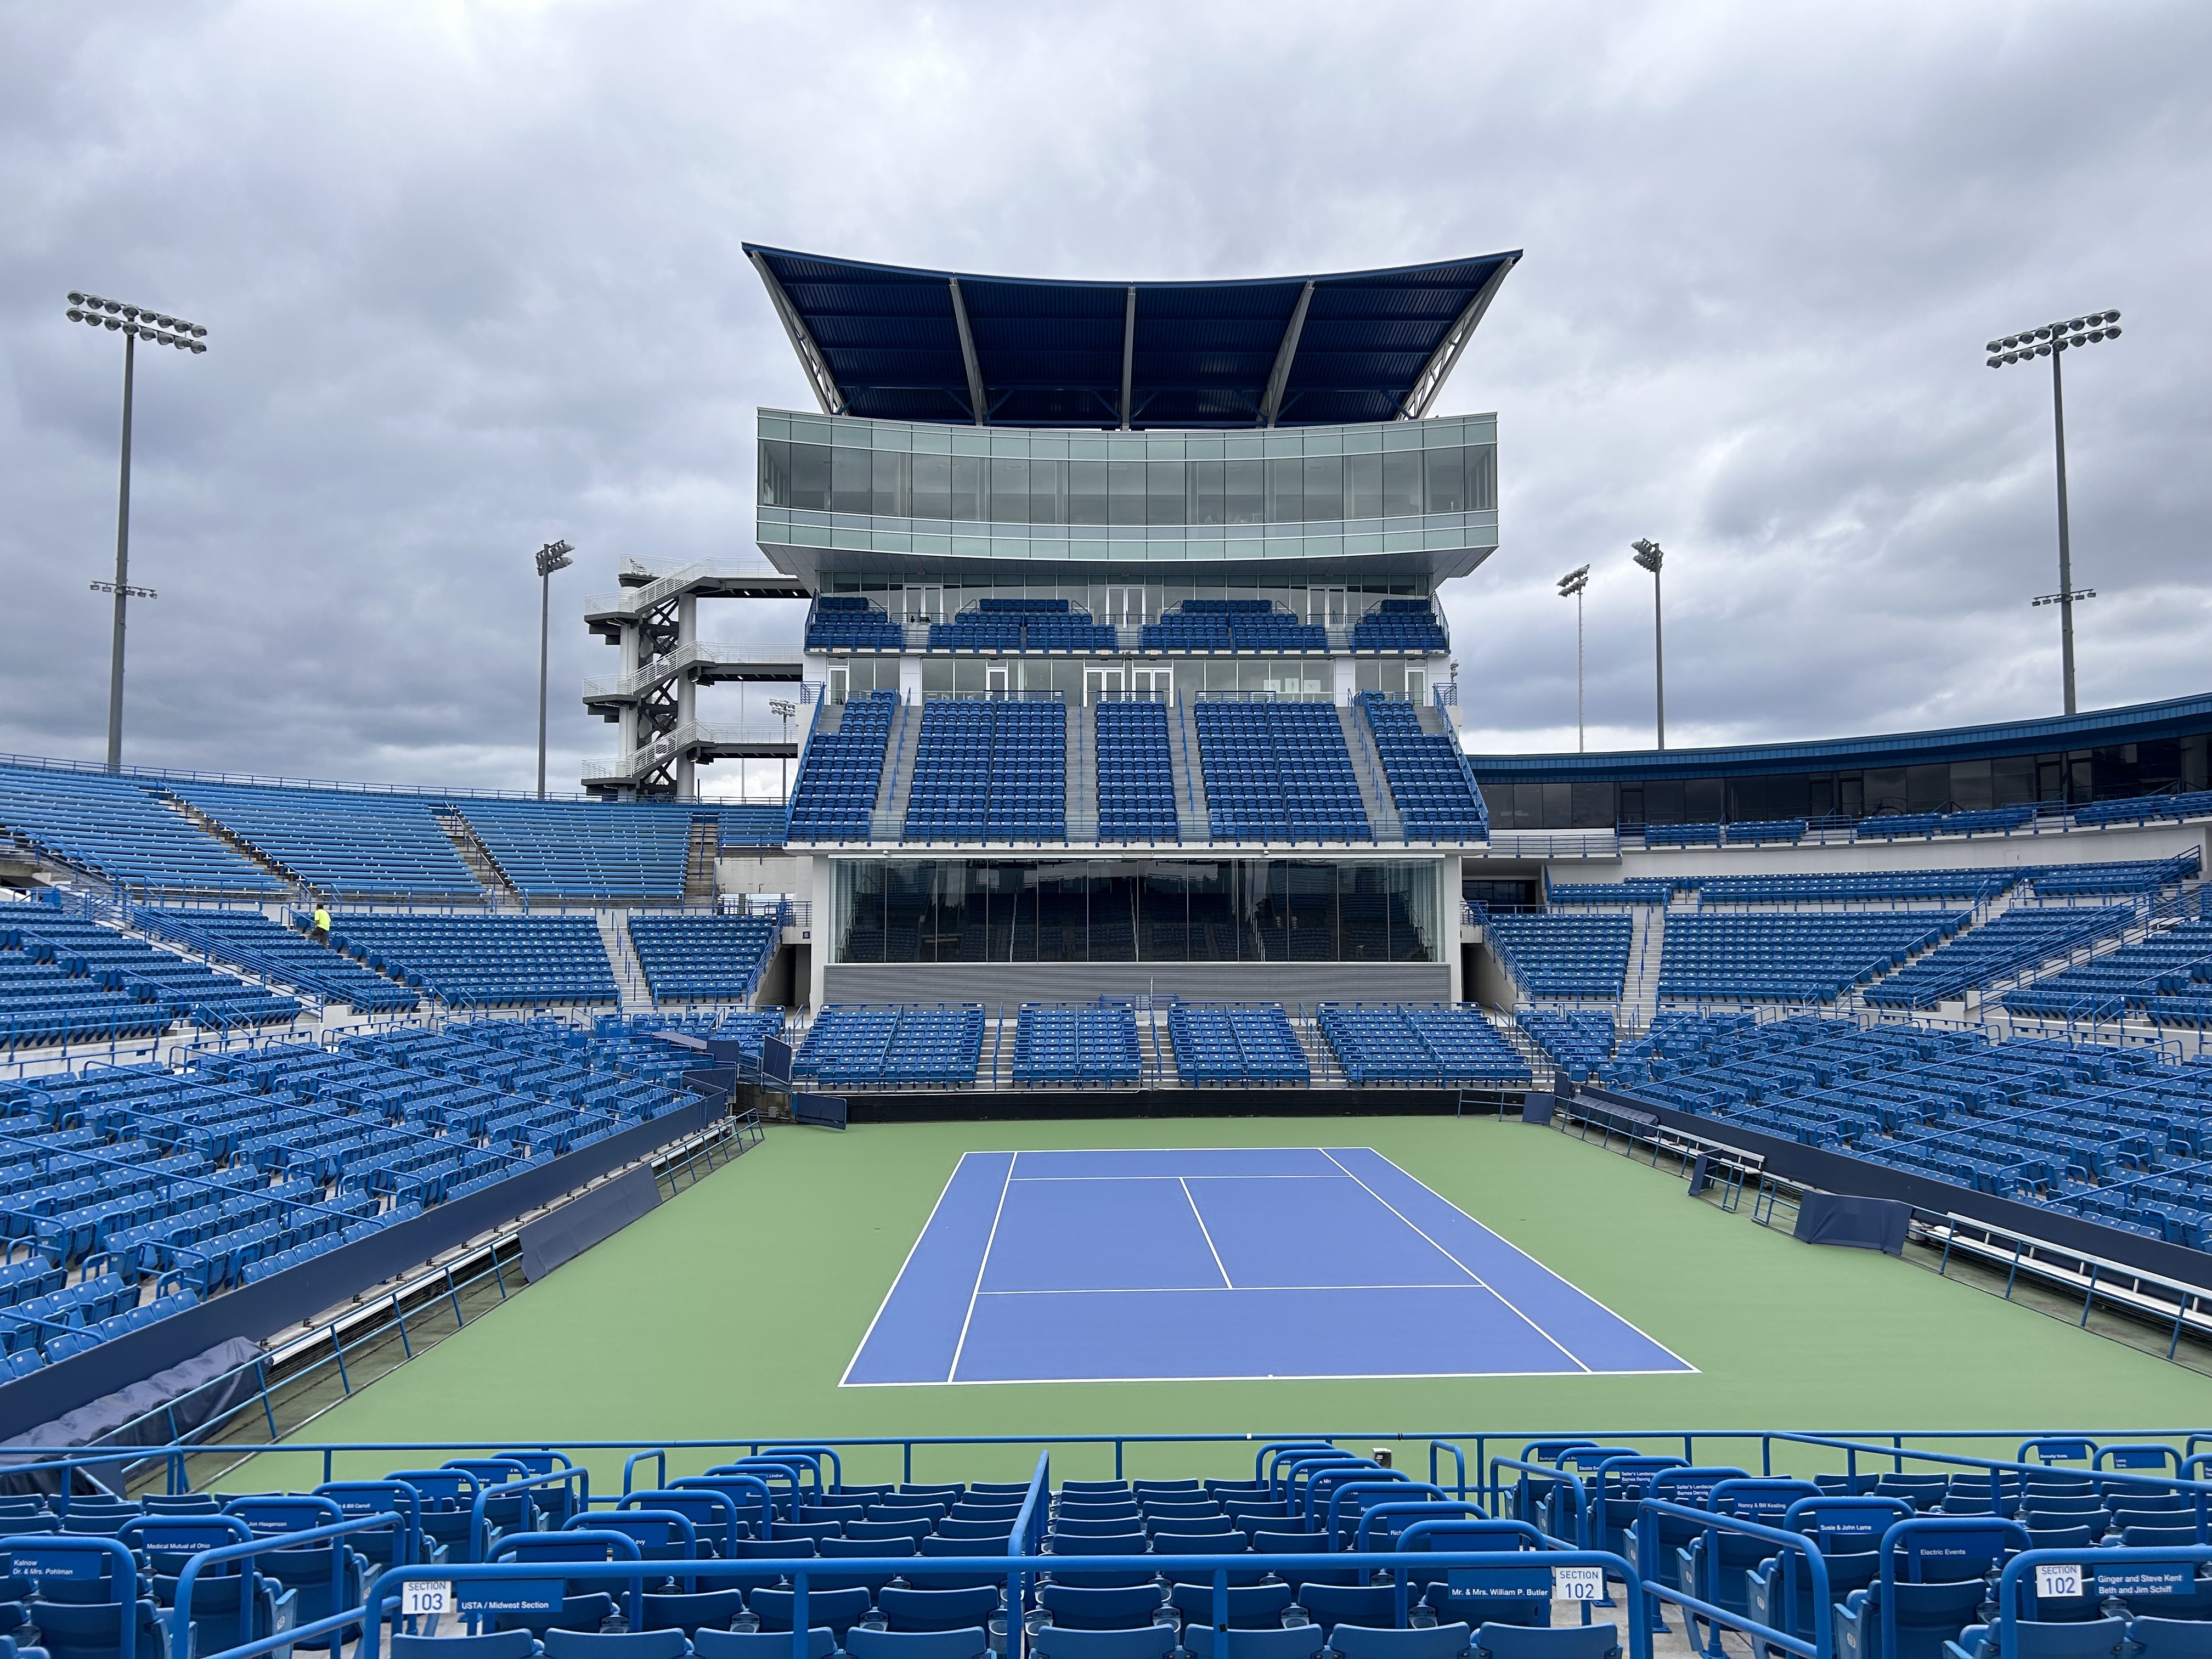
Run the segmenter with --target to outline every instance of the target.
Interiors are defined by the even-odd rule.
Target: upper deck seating
[[[1063,702],[936,697],[925,702],[903,832],[906,840],[1065,840],[1066,714]]]
[[[1674,878],[1633,878],[1617,882],[1583,883],[1548,883],[1544,892],[1547,902],[1552,907],[1582,905],[1602,906],[1668,902],[1680,884]]]
[[[1388,786],[1408,840],[1484,839],[1488,834],[1487,817],[1455,740],[1446,734],[1423,732],[1415,707],[1409,702],[1364,692],[1358,701],[1369,725]]]
[[[617,900],[679,900],[684,896],[688,849],[696,815],[688,805],[647,803],[462,800],[457,808],[509,883],[526,896]]]
[[[806,649],[820,651],[901,651],[904,645],[904,629],[875,602],[857,595],[823,595],[816,599],[808,620],[805,637]]]
[[[1212,836],[1218,841],[1370,841],[1373,836],[1335,708],[1328,703],[1296,701],[1250,702],[1201,696],[1194,707]]]
[[[119,776],[21,767],[0,767],[0,829],[33,849],[140,892],[278,893],[284,884],[267,872],[159,800],[148,787]]]
[[[1352,651],[1419,654],[1441,654],[1449,651],[1449,641],[1430,600],[1421,599],[1383,599],[1355,622],[1350,636]]]
[[[789,834],[796,840],[867,840],[870,831],[872,811],[880,784],[892,716],[900,705],[898,693],[886,690],[843,705],[836,730],[816,732],[805,747],[792,802]]]
[[[1095,709],[1098,834],[1101,840],[1175,841],[1180,836],[1166,706],[1146,699],[1101,702]]]
[[[1110,625],[1096,623],[1089,611],[1072,606],[1066,599],[985,599],[950,622],[930,624],[930,649],[1000,653],[1115,652],[1119,637]]]
[[[1208,652],[1322,653],[1329,649],[1326,626],[1302,621],[1269,600],[1189,599],[1165,610],[1157,622],[1145,624],[1140,632],[1141,648],[1147,651]]]
[[[2179,820],[2212,816],[2212,791],[2201,790],[2099,801],[2073,808],[2072,815],[2076,823],[2103,824]]]
[[[338,896],[482,897],[480,887],[433,816],[433,801],[419,795],[270,786],[179,783],[171,790],[319,893]]]

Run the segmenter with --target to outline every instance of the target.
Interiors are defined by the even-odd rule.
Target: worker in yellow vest
[[[328,945],[331,934],[331,917],[326,904],[319,902],[313,912],[312,938],[317,942]]]

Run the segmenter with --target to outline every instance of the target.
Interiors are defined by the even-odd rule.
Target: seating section
[[[362,1013],[414,1011],[421,1003],[418,993],[337,957],[255,908],[193,909],[142,909],[132,913],[133,926],[213,957],[322,994]]]
[[[915,1006],[832,1005],[823,1007],[808,1030],[793,1060],[793,1077],[827,1087],[946,1087],[974,1083],[979,1067],[984,1022],[981,1004]]]
[[[1912,911],[1834,913],[1688,915],[1669,917],[1664,935],[1658,990],[1661,999],[1824,1001],[1836,998],[1847,988],[1899,965],[1910,956],[1952,937],[1970,920],[1966,913]]]
[[[858,595],[826,595],[817,598],[809,615],[805,635],[806,649],[815,651],[901,651],[904,644],[904,629],[876,603]]]
[[[24,1373],[378,1231],[684,1104],[684,1057],[666,1047],[506,1020],[355,1035],[328,1049],[308,1042],[193,1054],[179,1070],[166,1063],[95,1065],[0,1082],[0,1232],[30,1255],[0,1271],[0,1378]]]
[[[1633,922],[1625,915],[1568,914],[1492,914],[1487,924],[1489,938],[1501,947],[1521,994],[1528,997],[1618,998],[1622,994],[1632,934]]]
[[[1351,632],[1351,645],[1353,651],[1414,654],[1443,654],[1449,652],[1449,641],[1431,602],[1425,599],[1384,599],[1357,620]]]
[[[2067,1019],[2112,1018],[2131,1011],[2185,1024],[2200,1024],[2212,994],[2212,921],[2181,921],[2172,927],[2046,976],[2002,996],[2002,1006],[2014,1015]]]
[[[929,631],[930,649],[1003,653],[1052,652],[1111,653],[1118,649],[1118,637],[1112,625],[1096,623],[1088,611],[1073,607],[1066,599],[986,599],[947,623],[932,623]]]
[[[126,779],[97,774],[0,766],[0,830],[37,853],[75,866],[143,896],[185,892],[253,894],[282,892],[283,886],[265,870],[167,805],[148,787]]]
[[[98,1035],[145,1035],[167,1029],[172,1019],[186,1018],[206,1029],[229,1030],[289,1023],[304,1012],[301,1002],[113,928],[64,913],[58,904],[17,904],[0,912],[0,945],[15,955],[0,1001],[0,1018],[21,1022],[19,1040],[55,1040]],[[134,1005],[150,1005],[161,1013],[129,1012]],[[42,1038],[29,1035],[50,1023],[52,1034]]]
[[[620,998],[597,923],[588,916],[343,914],[332,915],[331,946],[379,972],[437,995],[451,1005],[520,1006],[617,1003]]]
[[[1140,646],[1146,651],[1182,652],[1326,652],[1328,648],[1327,629],[1322,623],[1304,623],[1271,600],[1237,600],[1190,599],[1165,610],[1158,621],[1142,626]]]
[[[1176,842],[1180,836],[1168,726],[1169,711],[1164,703],[1143,700],[1101,702],[1095,708],[1098,835],[1102,841]]]
[[[2023,1038],[1993,1042],[1983,1032],[1887,1024],[1862,1030],[1850,1021],[1802,1017],[1758,1024],[1746,1016],[1699,1020],[1662,1010],[1648,1032],[1599,1071],[1605,1085],[1632,1097],[1971,1188],[2043,1205],[2064,1214],[2201,1249],[2212,1246],[2212,1133],[2204,1115],[2212,1100],[2212,1066],[2161,1061],[2156,1050]]]
[[[1564,1074],[1577,1081],[1587,1080],[1610,1058],[1616,1042],[1616,1024],[1611,1012],[1557,1010],[1534,1007],[1519,1010],[1516,1017],[1522,1030],[1558,1066]]]
[[[2132,905],[2086,908],[2057,906],[2015,908],[1984,925],[1976,927],[1867,988],[1864,994],[1869,1004],[1903,1008],[1929,1006],[1941,1000],[1959,997],[1999,977],[2027,969],[2130,923],[2138,915]]]
[[[1301,1044],[1281,1005],[1210,1005],[1178,1003],[1170,1009],[1168,1024],[1178,1074],[1188,1084],[1302,1084],[1310,1081],[1310,1068]]]
[[[2032,873],[2036,893],[2042,897],[2100,895],[2147,894],[2173,887],[2198,875],[2202,860],[2195,848],[2165,861],[2125,861],[2047,866]]]
[[[885,690],[843,704],[839,726],[833,731],[817,731],[806,744],[793,797],[789,835],[799,841],[865,841],[869,838],[872,808],[881,781],[886,746],[893,715],[900,702],[897,692]]]
[[[1668,902],[1681,884],[1674,878],[1630,878],[1619,882],[1577,884],[1548,882],[1544,894],[1547,903],[1553,907],[1584,905],[1604,906]]]
[[[1486,838],[1489,830],[1486,813],[1455,739],[1445,734],[1423,732],[1415,707],[1409,702],[1364,692],[1358,701],[1371,732],[1386,780],[1407,840],[1459,841]]]
[[[1063,702],[936,697],[925,702],[902,835],[909,841],[1062,841],[1066,840],[1066,711]]]
[[[1922,871],[1858,871],[1727,877],[1691,876],[1674,878],[1674,886],[1697,890],[1704,903],[1745,903],[1886,902],[1907,904],[1946,900],[1979,902],[1997,896],[2032,872],[2022,869],[1962,869]]]
[[[2072,815],[2077,823],[2096,824],[2136,823],[2212,817],[2212,791],[2201,790],[2101,801],[2073,808]]]
[[[1650,823],[1644,826],[1643,833],[1646,844],[1650,847],[1720,844],[1724,837],[1724,825],[1717,822],[1705,823]]]
[[[2030,804],[1998,808],[1940,812],[1876,814],[1857,820],[1854,832],[1860,837],[1894,839],[1956,835],[2004,834],[2033,822],[2038,811]]]
[[[786,839],[787,809],[782,803],[721,805],[713,810],[719,824],[719,843],[721,848],[754,848],[781,846]]]
[[[148,986],[123,983],[118,975],[92,971],[88,963],[66,944],[47,937],[61,920],[58,912],[44,904],[13,903],[0,908],[0,1039],[11,1056],[20,1048],[50,1043],[86,1043],[150,1037],[169,1031],[179,1015]]]
[[[1724,840],[1730,844],[1792,844],[1802,839],[1808,829],[1808,821],[1802,818],[1729,822],[1724,828]]]
[[[1036,1003],[1022,1004],[1017,1022],[1011,1076],[1016,1084],[1102,1086],[1137,1083],[1142,1076],[1142,1057],[1133,1008],[1127,1003],[1104,1003],[1075,1006]]]
[[[627,921],[632,944],[656,1002],[705,1000],[741,1001],[750,996],[781,939],[779,915],[634,915]]]
[[[684,896],[689,845],[695,817],[689,806],[646,803],[465,800],[457,808],[510,884],[526,896],[627,901],[680,901]]]
[[[1249,701],[1200,696],[1194,707],[1212,834],[1216,840],[1273,842],[1371,841],[1373,836],[1336,710],[1328,703],[1297,701]]]
[[[217,822],[317,892],[335,896],[481,898],[481,888],[433,816],[433,802],[421,796],[340,790],[316,790],[270,786],[178,783],[170,791]]]
[[[1464,1006],[1322,1003],[1316,1011],[1316,1024],[1350,1082],[1358,1085],[1387,1085],[1445,1086],[1528,1081],[1528,1063],[1477,1008]]]

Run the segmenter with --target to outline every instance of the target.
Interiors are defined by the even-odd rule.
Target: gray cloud
[[[1981,367],[1986,337],[2096,306],[2124,310],[2126,335],[2068,363],[2077,576],[2104,596],[2081,611],[2082,698],[2091,707],[2203,690],[2206,367],[2190,285],[2207,264],[2208,111],[2196,82],[2212,18],[2189,6],[1240,6],[1106,8],[382,3],[246,4],[0,9],[0,493],[10,625],[0,666],[0,749],[95,757],[104,730],[107,613],[85,586],[112,562],[118,345],[61,319],[61,293],[82,284],[205,320],[213,350],[141,364],[133,572],[163,596],[134,612],[128,756],[149,763],[452,784],[524,784],[535,729],[534,546],[565,534],[584,556],[556,585],[554,777],[612,745],[574,690],[615,659],[577,621],[625,553],[666,560],[738,554],[750,545],[750,411],[806,394],[738,244],[747,239],[880,259],[1046,276],[1241,276],[1527,248],[1442,406],[1500,411],[1504,546],[1449,599],[1477,746],[1572,745],[1572,618],[1551,580],[1588,559],[1593,746],[1649,738],[1650,592],[1626,545],[1644,534],[1667,544],[1672,741],[1814,736],[2034,714],[2057,707],[2056,630],[2026,599],[2055,585],[2047,376]],[[730,607],[709,626],[726,638],[791,636],[792,607]]]

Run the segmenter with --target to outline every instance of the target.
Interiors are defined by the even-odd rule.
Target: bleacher
[[[903,830],[909,841],[1030,841],[1066,839],[1066,710],[1060,701],[937,697],[925,702]]]
[[[58,907],[40,905],[47,913],[23,929],[53,945],[59,957],[75,960],[92,978],[160,1002],[175,1014],[210,1028],[289,1023],[302,1012],[300,1002],[109,927],[63,914]],[[0,915],[0,920],[12,919],[13,912]]]
[[[872,807],[881,781],[891,720],[900,702],[897,692],[884,690],[844,704],[837,730],[816,732],[806,744],[793,791],[788,834],[795,840],[865,841],[869,837]]]
[[[1364,719],[1367,720],[1388,786],[1408,840],[1472,840],[1487,837],[1487,817],[1455,739],[1449,735],[1423,732],[1415,707],[1409,702],[1364,692],[1358,700]]]
[[[175,1012],[145,987],[124,987],[114,975],[94,975],[83,961],[62,945],[46,941],[44,926],[53,913],[45,905],[15,903],[0,908],[0,1042],[10,1055],[21,1048],[58,1042],[104,1042],[155,1036],[169,1031],[176,1018]]]
[[[1353,625],[1350,638],[1352,651],[1431,655],[1449,653],[1449,641],[1431,602],[1426,599],[1385,599],[1363,615]]]
[[[1189,599],[1166,609],[1157,622],[1144,624],[1139,634],[1142,650],[1167,652],[1324,653],[1329,648],[1324,624],[1302,622],[1271,600]]]
[[[686,805],[644,803],[470,800],[459,803],[459,811],[507,880],[525,896],[611,901],[680,901],[685,894],[688,848],[696,813]]]
[[[1523,1031],[1557,1064],[1563,1074],[1578,1082],[1590,1078],[1612,1055],[1617,1036],[1613,1016],[1609,1012],[1526,1007],[1517,1010],[1516,1017]]]
[[[431,992],[450,1003],[472,1003],[493,1006],[617,1003],[620,997],[597,924],[590,916],[339,913],[332,915],[331,947],[410,986]]]
[[[0,829],[36,854],[70,864],[141,895],[197,893],[252,895],[282,893],[283,885],[264,869],[162,803],[149,788],[125,778],[56,769],[0,766]]]
[[[994,653],[1114,653],[1119,648],[1114,627],[1095,622],[1089,611],[1073,607],[1066,599],[986,599],[947,623],[932,623],[929,630],[930,649]]]
[[[2018,907],[1965,933],[1867,988],[1865,1000],[1878,1006],[1904,1008],[1928,1006],[1940,1000],[1957,997],[2005,975],[2021,970],[2128,923],[2138,915],[2134,907]]]
[[[984,1020],[981,1005],[831,1005],[821,1008],[793,1059],[793,1077],[825,1087],[938,1088],[973,1085],[980,1062]]]
[[[2046,866],[2030,873],[2037,893],[2041,897],[2136,894],[2148,895],[2178,886],[2199,874],[2201,858],[2195,848],[2163,860],[2136,860]]]
[[[1658,985],[1660,999],[1829,1001],[1848,988],[1900,964],[1908,956],[1948,939],[1967,923],[1966,913],[1912,911],[1838,913],[1688,915],[1670,917],[1665,930]]]
[[[720,804],[710,809],[719,825],[719,845],[722,848],[756,848],[781,847],[786,839],[787,806],[781,801],[755,804]]]
[[[750,996],[780,940],[778,920],[774,915],[633,915],[627,921],[632,944],[655,1001],[741,1001]]]
[[[1097,834],[1102,841],[1170,842],[1180,840],[1166,705],[1148,699],[1102,701],[1095,708],[1097,769]]]
[[[1211,1005],[1179,1002],[1170,1008],[1168,1026],[1178,1074],[1184,1083],[1195,1085],[1239,1084],[1254,1085],[1304,1084],[1310,1080],[1310,1065],[1281,1005]]]
[[[2212,976],[2212,967],[2201,977],[2193,973],[2200,965],[2212,964],[2212,921],[2189,920],[2003,994],[2002,1006],[2014,1015],[2067,1019],[2112,1018],[2131,1006],[2147,1012],[2161,996],[2200,997],[2186,988]]]
[[[1634,923],[1627,916],[1569,914],[1492,914],[1486,922],[1490,936],[1504,948],[1521,994],[1528,997],[1620,998],[1624,987]]]
[[[178,941],[244,966],[296,973],[296,981],[338,997],[357,1012],[411,1012],[420,1005],[419,994],[340,957],[255,908],[217,909],[153,909],[142,914],[146,925]]]
[[[1316,1010],[1316,1024],[1350,1083],[1363,1086],[1376,1085],[1445,1086],[1478,1085],[1528,1080],[1528,1064],[1477,1008],[1468,1006],[1343,1003],[1322,1003]]]
[[[1632,878],[1616,882],[1599,883],[1547,883],[1544,896],[1550,906],[1659,904],[1668,902],[1683,882],[1676,878]]]
[[[475,901],[483,896],[479,885],[433,816],[433,801],[421,796],[361,791],[310,789],[276,786],[175,783],[169,789],[320,894],[346,897],[451,897]]]
[[[904,630],[878,604],[858,595],[823,595],[815,599],[805,629],[805,648],[811,651],[898,652],[904,647]]]
[[[1142,1058],[1133,1008],[1127,1003],[1103,1002],[1083,1006],[1026,1002],[1019,1007],[1010,1075],[1017,1085],[1109,1086],[1136,1083],[1142,1076]]]
[[[1802,839],[1808,829],[1808,821],[1802,817],[1768,820],[1732,821],[1724,825],[1724,841],[1730,845],[1794,844]]]
[[[2072,816],[2077,824],[2103,825],[2176,821],[2212,816],[2212,791],[2199,790],[2142,796],[2095,802],[2072,808]]]
[[[1218,840],[1268,842],[1371,841],[1373,837],[1336,710],[1328,703],[1301,701],[1255,701],[1200,696],[1194,706],[1212,836]]]
[[[1995,897],[2033,872],[2024,869],[1981,868],[1918,871],[1853,871],[1722,877],[1690,875],[1671,879],[1669,885],[1698,890],[1702,903],[1790,903],[1881,902],[1913,904],[1947,900],[1980,902]]]

